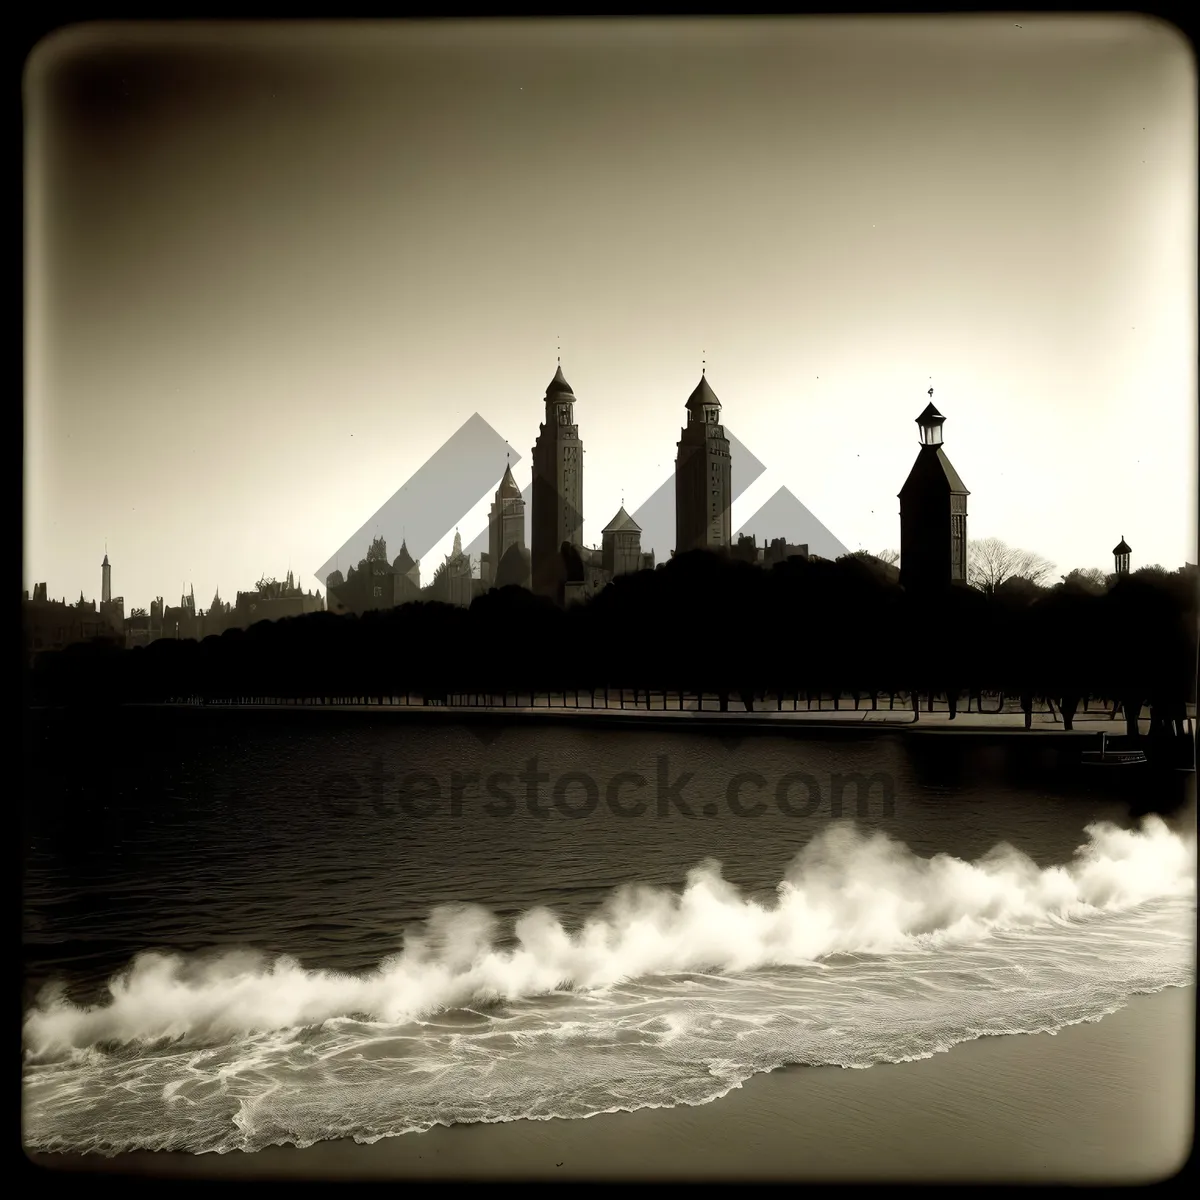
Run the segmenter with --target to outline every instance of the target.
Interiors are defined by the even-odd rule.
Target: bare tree
[[[985,538],[968,542],[968,580],[971,585],[991,596],[1007,579],[1020,578],[1041,587],[1054,571],[1054,564],[1037,553],[1011,547],[998,538]]]
[[[1068,586],[1075,586],[1091,592],[1104,592],[1109,585],[1109,577],[1099,568],[1090,567],[1074,569],[1062,577],[1062,582]]]
[[[898,562],[899,556],[897,552],[885,550],[878,555],[864,550],[858,550],[842,557],[846,559],[856,559],[867,565],[887,578],[892,579],[897,578],[899,573]]]

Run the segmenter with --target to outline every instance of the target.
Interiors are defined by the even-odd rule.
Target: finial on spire
[[[561,336],[559,336],[557,340],[557,345],[556,349],[557,361],[558,365],[561,366]]]
[[[702,350],[702,378],[706,372],[706,351]]]

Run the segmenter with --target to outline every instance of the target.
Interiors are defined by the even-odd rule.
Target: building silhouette
[[[766,567],[786,561],[790,558],[809,558],[809,548],[807,544],[792,544],[782,537],[772,538],[769,543],[764,540],[764,544],[760,547],[754,534],[739,534],[736,543],[731,549],[731,557],[737,560]]]
[[[610,579],[621,575],[655,567],[653,551],[644,553],[641,548],[641,529],[622,505],[615,516],[602,531],[601,566]]]
[[[564,583],[562,549],[565,544],[577,548],[582,545],[583,517],[583,449],[573,411],[576,398],[562,373],[561,362],[544,396],[545,414],[532,453],[531,540],[531,565],[532,587],[535,592],[562,601]]]
[[[154,598],[147,609],[135,607],[126,617],[123,596],[112,596],[112,568],[106,553],[101,565],[101,601],[87,601],[81,593],[77,603],[49,600],[45,581],[34,584],[32,597],[23,592],[23,627],[29,656],[83,642],[104,641],[129,649],[150,644],[164,637],[197,640],[222,633],[229,628],[245,628],[261,620],[273,620],[325,610],[325,604],[320,592],[305,591],[297,586],[290,570],[284,583],[263,578],[252,591],[238,592],[236,605],[221,602],[218,590],[207,612],[199,610],[191,587],[174,607],[166,604],[161,596]]]
[[[112,584],[111,565],[106,552],[102,562],[102,577],[101,598],[99,610],[119,636],[124,637],[124,598],[119,596],[114,598],[112,594]]]
[[[320,590],[303,590],[295,582],[293,574],[290,569],[284,582],[268,577],[261,578],[252,590],[237,592],[235,601],[225,616],[230,624],[243,629],[262,620],[275,620],[325,611],[325,604]],[[204,627],[204,636],[221,631]]]
[[[406,540],[402,540],[401,548],[392,564],[395,581],[394,590],[395,604],[400,605],[418,599],[420,595],[420,565],[418,560],[413,559],[407,547]]]
[[[171,638],[200,640],[208,634],[201,622],[194,596],[194,589],[189,589],[188,593],[182,594],[179,606],[166,606],[162,611],[162,636]]]
[[[562,590],[562,604],[572,604],[586,600],[606,586],[616,577],[642,570],[652,570],[655,566],[653,551],[643,552],[641,548],[641,530],[622,506],[602,532],[601,547],[564,546],[560,554],[563,577]]]
[[[475,580],[472,574],[471,558],[463,551],[460,533],[456,530],[451,554],[445,558],[445,601],[451,604],[465,607],[470,605],[475,593]]]
[[[945,420],[931,401],[916,420],[920,430],[920,449],[916,460],[899,494],[901,529],[900,569],[902,586],[911,591],[929,591],[966,581],[967,507],[968,491],[944,452],[942,428]]]
[[[510,465],[506,465],[505,473],[495,495],[488,519],[489,550],[481,556],[480,581],[483,588],[507,586],[513,584],[530,587],[530,558],[525,545],[525,502],[512,474]]]
[[[698,549],[727,552],[731,545],[731,464],[729,443],[720,420],[721,405],[702,371],[702,378],[686,403],[687,420],[677,444],[676,479],[676,555]]]
[[[356,567],[350,566],[344,577],[339,569],[331,572],[326,579],[328,610],[335,613],[361,615],[368,611],[387,609],[420,597],[420,565],[412,558],[404,542],[394,561],[388,562],[386,539],[377,536],[372,541],[364,557]]]
[[[1115,566],[1115,574],[1119,576],[1129,575],[1131,547],[1126,543],[1123,534],[1120,541],[1113,551]]]
[[[71,644],[85,642],[106,642],[120,647],[124,642],[122,626],[114,625],[110,615],[98,608],[95,601],[86,601],[82,594],[77,602],[68,604],[65,599],[55,600],[48,599],[46,582],[35,583],[32,598],[25,592],[22,598],[22,626],[24,649],[27,661],[31,662],[42,652],[60,650]]]

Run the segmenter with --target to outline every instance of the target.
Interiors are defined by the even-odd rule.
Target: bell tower
[[[901,584],[909,591],[928,591],[967,581],[967,501],[968,491],[943,450],[943,429],[945,418],[932,403],[933,388],[929,388],[930,402],[916,420],[920,431],[920,448],[917,458],[899,495],[901,527]]]
[[[1115,574],[1119,576],[1128,575],[1130,570],[1131,547],[1127,544],[1123,536],[1113,551]]]

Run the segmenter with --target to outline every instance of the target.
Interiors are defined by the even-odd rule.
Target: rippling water
[[[1192,982],[1195,839],[1154,817],[1140,823],[1129,805],[1185,801],[1182,776],[1158,777],[1106,798],[1054,753],[956,739],[750,737],[739,743],[684,734],[522,728],[487,737],[467,729],[331,714],[158,713],[133,719],[52,720],[34,731],[36,793],[27,794],[25,1140],[31,1148],[112,1152],[137,1148],[224,1150],[352,1136],[364,1141],[442,1123],[561,1116],[713,1100],[757,1071],[788,1063],[862,1066],[929,1055],[980,1035],[1045,1030],[1104,1016],[1132,994]],[[834,776],[879,775],[861,808],[833,811]],[[649,801],[641,816],[622,815],[603,799],[624,772],[620,796]],[[740,794],[763,807],[754,817],[732,811],[729,781],[751,772]],[[522,771],[544,774],[531,812]],[[659,809],[659,780],[678,797]]]

